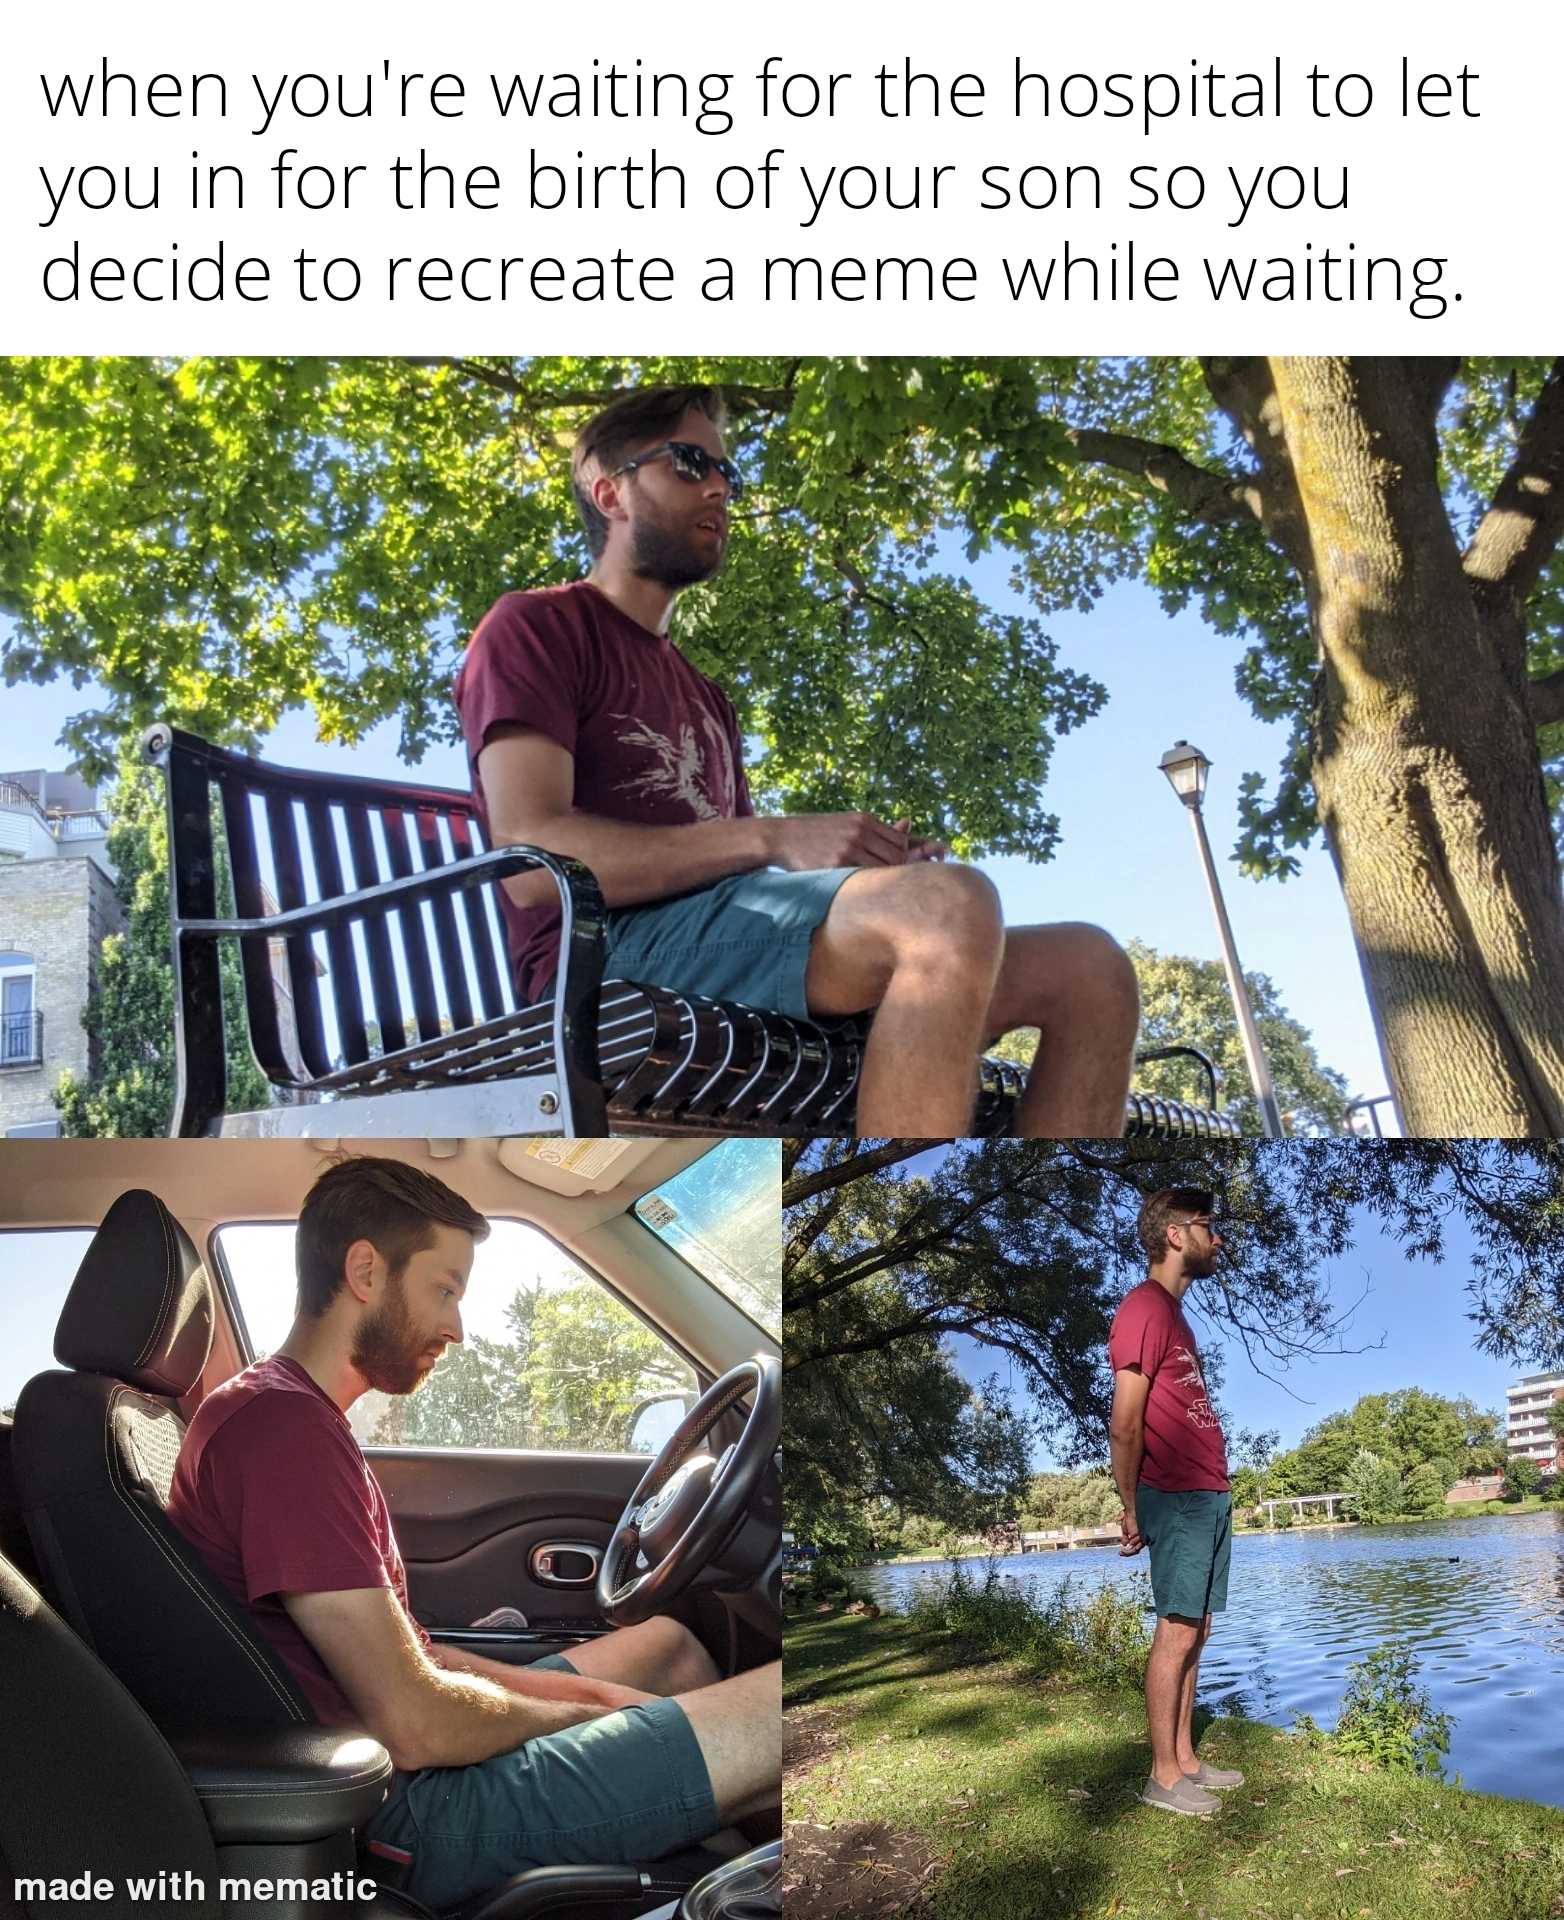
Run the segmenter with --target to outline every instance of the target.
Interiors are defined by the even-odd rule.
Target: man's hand
[[[1138,1526],[1138,1522],[1135,1510],[1131,1507],[1123,1507],[1121,1514],[1121,1546],[1119,1551],[1122,1556],[1131,1556],[1138,1553],[1144,1545]]]
[[[767,862],[790,871],[806,871],[844,867],[900,866],[909,859],[908,822],[888,825],[865,812],[831,814],[772,816],[762,822],[767,842]]]
[[[911,835],[911,822],[909,817],[895,824],[896,829],[908,834],[906,859],[908,863],[942,861],[949,857],[951,850],[947,844],[931,837]]]

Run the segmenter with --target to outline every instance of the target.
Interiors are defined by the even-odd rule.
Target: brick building
[[[93,790],[74,775],[34,769],[0,774],[0,1136],[58,1132],[58,1115],[50,1097],[64,1068],[86,1078],[95,1065],[80,1017],[96,980],[102,939],[123,924],[105,848],[109,822]]]

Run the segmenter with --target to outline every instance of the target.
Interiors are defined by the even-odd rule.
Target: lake
[[[1473,1517],[1436,1524],[1234,1534],[1228,1609],[1217,1616],[1200,1667],[1199,1701],[1213,1712],[1236,1712],[1284,1726],[1303,1711],[1327,1728],[1334,1724],[1350,1663],[1387,1638],[1408,1640],[1418,1657],[1418,1679],[1438,1709],[1454,1716],[1446,1775],[1478,1790],[1564,1805],[1564,1512],[1550,1511],[1518,1516]],[[1045,1594],[1066,1574],[1089,1586],[1104,1578],[1118,1583],[1149,1567],[1146,1553],[1124,1558],[1110,1546],[1004,1557],[998,1569]],[[918,1579],[940,1574],[939,1564],[862,1568],[853,1577],[885,1606],[894,1607]]]

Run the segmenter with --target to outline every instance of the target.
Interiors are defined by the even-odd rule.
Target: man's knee
[[[678,1693],[709,1684],[717,1675],[715,1664],[696,1635],[680,1621],[670,1616],[658,1615],[646,1624],[661,1635],[663,1643],[661,1653],[669,1683],[668,1692]]]
[[[1004,928],[998,894],[991,881],[976,869],[955,863],[918,863],[898,870],[898,884],[888,892],[886,934],[898,959],[934,955],[944,959],[969,960],[985,968],[997,967],[1003,944]]]
[[[1159,1616],[1155,1637],[1172,1650],[1187,1654],[1202,1642],[1203,1630],[1201,1619],[1169,1613]]]

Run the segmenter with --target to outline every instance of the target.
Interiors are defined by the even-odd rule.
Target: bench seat
[[[174,1134],[420,1137],[530,1133],[593,1137],[611,1132],[851,1135],[865,1030],[863,1022],[822,1024],[602,976],[604,903],[587,869],[535,847],[486,848],[471,797],[460,791],[279,768],[159,725],[144,742],[168,778],[177,1079]],[[495,889],[506,876],[538,868],[551,874],[560,898],[562,967],[551,999],[518,1006],[512,989]],[[227,1114],[220,941],[238,942],[249,1041],[278,1103],[250,1114]],[[1190,1053],[1208,1074],[1210,1108],[1132,1093],[1126,1131],[1170,1137],[1236,1137],[1236,1124],[1216,1109],[1216,1072],[1196,1049],[1174,1047],[1141,1058]],[[1024,1075],[1011,1061],[982,1058],[974,1133],[1003,1133],[1012,1126]],[[236,911],[219,914],[216,794]]]

